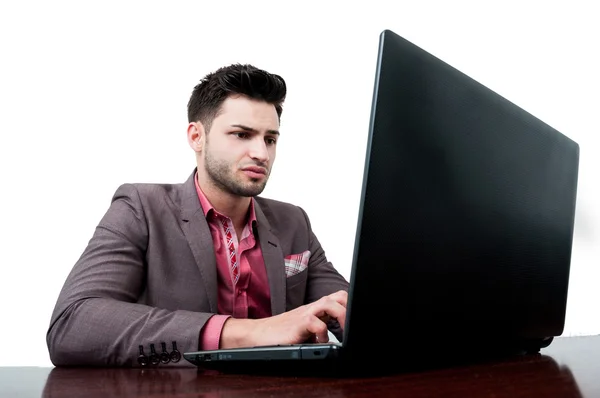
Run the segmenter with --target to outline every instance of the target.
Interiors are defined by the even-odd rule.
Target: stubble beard
[[[211,153],[206,147],[205,158],[205,165],[207,174],[215,186],[227,193],[238,196],[247,197],[253,197],[258,195],[264,191],[268,178],[268,174],[262,182],[258,179],[250,179],[250,183],[246,183],[237,179],[231,170],[230,164],[223,160],[218,160],[212,157]]]

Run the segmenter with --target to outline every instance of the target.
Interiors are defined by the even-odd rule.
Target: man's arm
[[[311,253],[308,267],[309,271],[306,293],[306,302],[309,303],[316,301],[323,297],[339,291],[349,292],[349,282],[336,270],[331,262],[327,258],[324,250],[316,236],[312,230],[309,218],[305,211],[300,208],[304,216],[308,226],[309,238],[309,249]],[[339,341],[343,341],[343,328],[345,325],[338,319],[332,318],[327,321],[328,328]],[[343,301],[347,301],[347,294]]]
[[[200,329],[213,314],[187,311],[171,311],[139,304],[137,302],[144,288],[146,273],[145,257],[148,241],[148,227],[137,189],[130,185],[124,185],[117,190],[110,207],[98,226],[88,245],[66,280],[56,304],[47,334],[47,342],[51,360],[55,365],[136,366],[139,353],[139,346],[143,346],[145,355],[150,355],[150,343],[159,355],[162,351],[162,342],[166,345],[168,352],[172,351],[174,341],[180,353],[198,349]]]
[[[221,348],[231,348],[282,344],[293,344],[302,343],[308,340],[315,342],[325,343],[329,340],[328,333],[328,324],[330,320],[338,320],[340,325],[345,325],[347,294],[346,290],[341,290],[316,301],[275,316],[259,319],[237,319],[231,318],[226,321],[222,330],[221,341]]]

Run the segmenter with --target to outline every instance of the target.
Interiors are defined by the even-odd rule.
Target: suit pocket
[[[308,269],[304,269],[303,271],[287,278],[286,279],[286,311],[296,308],[304,304],[306,292],[307,279],[308,275]]]
[[[297,285],[302,284],[306,285],[308,270],[306,267],[303,271],[292,276],[286,278],[286,286],[288,290],[291,289],[295,288]]]

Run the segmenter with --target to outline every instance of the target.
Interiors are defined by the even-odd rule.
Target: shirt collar
[[[204,215],[209,221],[212,213],[219,216],[226,217],[214,209],[213,205],[210,202],[202,190],[199,185],[197,175],[197,171],[194,178],[194,180],[196,189]],[[256,218],[255,205],[255,199],[251,198],[249,209],[248,225],[252,231],[253,224],[255,224],[257,220]]]

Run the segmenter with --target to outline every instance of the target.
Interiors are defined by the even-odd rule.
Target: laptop
[[[579,144],[495,92],[390,30],[380,33],[370,122],[350,282],[346,321],[342,343],[302,344],[186,352],[183,358],[198,366],[238,363],[247,367],[258,362],[285,363],[304,361],[329,364],[342,362],[368,366],[379,361],[401,363],[420,358],[427,362],[444,358],[473,358],[494,353],[532,353],[548,345],[564,331],[578,180]]]

